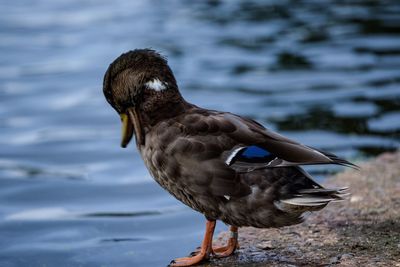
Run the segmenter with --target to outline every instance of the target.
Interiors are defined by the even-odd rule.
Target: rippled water
[[[176,201],[153,182],[133,146],[124,150],[119,147],[119,118],[104,100],[101,90],[103,75],[109,63],[124,51],[136,48],[152,47],[167,55],[185,98],[201,106],[233,112],[253,118],[268,126],[302,142],[357,160],[399,147],[400,114],[400,4],[396,1],[247,1],[208,1],[200,4],[187,1],[110,1],[68,0],[8,1],[2,0],[0,7],[0,266],[165,266],[172,258],[185,255],[199,244],[203,229],[203,218]],[[318,175],[324,175],[337,169],[321,167],[309,170]]]

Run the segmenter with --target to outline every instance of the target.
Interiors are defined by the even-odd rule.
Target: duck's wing
[[[253,170],[307,164],[319,164],[332,163],[350,165],[352,164],[337,157],[300,144],[266,129],[258,123],[233,114],[206,110],[196,108],[170,121],[157,125],[152,138],[147,138],[161,147],[162,153],[156,153],[151,160],[155,162],[158,170],[164,173],[173,183],[175,187],[185,188],[198,196],[241,197],[251,193],[251,189],[248,183],[243,179],[243,173],[249,173]],[[285,167],[275,171],[285,176]]]
[[[224,153],[223,159],[228,166],[238,172],[248,172],[256,169],[274,167],[295,166],[299,165],[322,164],[336,164],[355,168],[359,168],[350,162],[331,153],[325,152],[299,143],[272,131],[265,128],[255,121],[232,114],[228,113],[224,113],[219,116],[223,116],[223,120],[227,120],[236,126],[236,132],[230,133],[230,137],[238,141],[236,145],[230,150]]]

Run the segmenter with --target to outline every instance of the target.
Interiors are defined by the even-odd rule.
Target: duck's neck
[[[193,106],[193,105],[185,101],[177,90],[174,92],[165,92],[166,95],[160,97],[153,95],[146,95],[143,97],[148,99],[141,105],[140,109],[141,117],[143,126],[148,130],[153,126],[162,121],[170,118],[175,117],[185,112]]]

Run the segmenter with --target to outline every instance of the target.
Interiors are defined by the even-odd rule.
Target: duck
[[[346,199],[346,188],[325,188],[314,180],[301,166],[313,164],[334,164],[357,168],[354,164],[333,154],[297,142],[266,128],[254,120],[231,113],[201,108],[185,100],[179,90],[177,82],[166,58],[156,51],[147,48],[133,50],[122,54],[110,64],[104,76],[103,85],[103,92],[107,101],[120,116],[122,127],[121,147],[126,148],[134,136],[136,147],[145,165],[156,182],[178,200],[205,216],[206,226],[204,237],[200,247],[188,256],[172,260],[169,266],[192,266],[214,257],[226,257],[232,255],[238,247],[238,228],[248,226],[259,228],[276,228],[301,223],[307,213],[320,210],[332,202]],[[213,236],[217,220],[229,226],[230,235],[224,246],[213,245]]]

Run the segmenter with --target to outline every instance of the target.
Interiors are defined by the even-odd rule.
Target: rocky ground
[[[361,171],[350,170],[339,174],[327,180],[326,185],[333,186],[349,186],[351,194],[349,200],[331,204],[323,210],[313,214],[303,224],[277,229],[267,229],[241,228],[239,234],[240,248],[233,256],[223,259],[214,259],[201,266],[247,266],[339,266],[400,266],[400,152],[392,154],[383,154],[375,160],[361,165]],[[229,235],[223,232],[215,242],[222,242]]]

